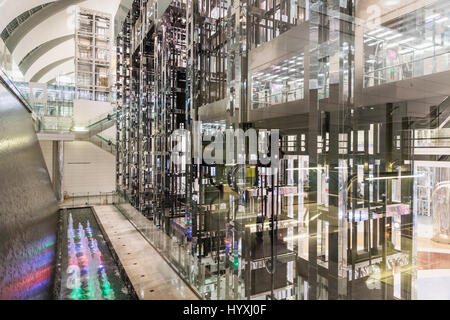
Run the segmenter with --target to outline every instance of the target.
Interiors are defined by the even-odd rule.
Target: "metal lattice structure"
[[[372,177],[396,173],[393,163],[412,160],[410,145],[395,146],[388,137],[394,131],[407,140],[411,123],[406,107],[394,108],[392,103],[381,103],[372,108],[359,108],[364,95],[357,83],[363,77],[354,62],[364,54],[357,52],[356,30],[354,1],[253,0],[227,1],[212,0],[158,1],[135,0],[117,38],[118,102],[121,117],[118,123],[117,188],[133,205],[160,228],[178,251],[169,257],[180,273],[200,296],[207,299],[255,299],[263,297],[273,299],[338,299],[350,297],[374,258],[384,272],[390,270],[387,261],[398,256],[412,264],[408,230],[400,230],[401,244],[393,244],[391,226],[395,218],[382,215],[396,206],[411,207],[412,183],[403,183],[403,197],[394,201],[385,195],[394,188],[389,183],[369,182]],[[171,151],[176,143],[173,133],[181,129],[202,133],[203,137],[219,133],[229,142],[226,129],[258,130],[258,152],[265,146],[278,146],[270,151],[279,167],[274,169],[261,160],[244,164],[199,162],[196,153],[180,165],[172,162]],[[237,156],[250,160],[255,154],[236,148]],[[390,285],[381,284],[380,295],[393,295]],[[410,226],[411,216],[401,216],[401,223]],[[404,283],[411,283],[410,274],[402,273]],[[404,173],[412,170],[408,163],[400,166]],[[406,284],[402,293],[406,298],[411,292]],[[355,217],[365,210],[368,219]],[[201,147],[202,152],[208,148],[205,142]],[[362,236],[357,231],[362,228],[366,233]]]
[[[76,17],[75,44],[75,77],[77,98],[81,99],[101,101],[109,101],[112,77],[110,77],[111,59],[111,51],[112,19],[110,15],[97,11],[81,8],[77,8]]]

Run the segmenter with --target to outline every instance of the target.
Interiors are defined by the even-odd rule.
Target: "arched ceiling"
[[[63,43],[70,40],[73,44],[74,36],[70,34],[50,40],[40,45],[31,51],[22,59],[18,65],[23,74],[26,74],[36,61],[44,55],[49,51]]]
[[[76,7],[85,8],[104,12],[110,14],[114,18],[121,0],[57,0],[53,1],[43,0],[28,0],[24,1],[10,0],[0,0],[0,31],[6,45],[12,54],[13,58],[24,75],[27,81],[40,82],[50,81],[60,75],[69,75],[73,77],[75,48],[74,41]]]

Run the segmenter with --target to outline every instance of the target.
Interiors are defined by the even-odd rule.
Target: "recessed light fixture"
[[[416,46],[417,49],[423,49],[428,48],[433,46],[433,44],[429,43],[423,43]]]
[[[435,18],[440,16],[439,12],[438,14],[434,14],[430,16],[426,17],[426,21],[431,20]]]
[[[398,44],[402,44],[415,40],[415,39],[414,37],[410,37],[410,38],[405,39],[398,42]]]
[[[386,38],[386,40],[392,40],[402,36],[403,35],[399,33],[394,35],[393,35]]]
[[[388,31],[383,33],[382,33],[376,36],[378,37],[382,37],[392,33],[394,32],[391,30]]]
[[[373,35],[378,33],[386,29],[383,28],[378,28],[380,29],[377,29],[366,34],[369,35]]]
[[[397,5],[399,2],[399,0],[388,0],[384,2],[385,7],[386,6],[390,6]]]
[[[399,51],[399,54],[403,54],[411,52],[413,52],[413,49],[412,48],[409,48]]]

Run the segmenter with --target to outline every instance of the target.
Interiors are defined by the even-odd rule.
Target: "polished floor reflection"
[[[176,300],[180,299],[193,300],[199,299],[171,268],[135,227],[113,206],[95,206],[94,209],[101,224],[108,235],[108,237],[130,280],[139,299],[146,300]]]
[[[417,299],[435,299],[450,300],[450,294],[449,289],[450,287],[450,244],[438,243],[432,240],[433,233],[432,218],[423,216],[418,218],[418,222],[417,267]]]

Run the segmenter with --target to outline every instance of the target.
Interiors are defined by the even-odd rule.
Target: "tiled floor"
[[[145,300],[196,300],[197,296],[190,289],[171,268],[158,253],[142,236],[126,218],[113,206],[95,206],[94,209],[116,252],[139,298]]]

